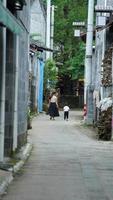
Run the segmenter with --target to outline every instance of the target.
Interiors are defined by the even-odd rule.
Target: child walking
[[[64,109],[64,120],[68,121],[69,115],[69,110],[70,110],[69,106],[64,106],[63,111]]]

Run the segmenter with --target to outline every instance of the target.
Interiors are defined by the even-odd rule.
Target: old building
[[[113,14],[112,16],[113,8],[113,1],[111,0],[106,0],[108,1],[102,0],[98,0],[95,8],[96,14],[96,30],[95,51],[95,60],[93,72],[93,77],[94,77],[93,81],[94,91],[93,95],[94,107],[94,123],[96,123],[99,130],[100,138],[106,139],[110,139],[111,135],[111,134],[109,134],[111,132],[111,120],[112,116],[111,111],[112,107],[110,103],[109,98],[112,98],[112,59],[113,39]],[[107,101],[110,107],[108,111],[107,110],[107,106],[105,106],[105,110],[101,111],[102,101],[104,105]],[[108,132],[105,130],[109,130],[108,131],[109,137],[108,137],[104,135]],[[104,100],[108,98],[108,101]],[[101,102],[100,106],[99,104],[100,100]]]
[[[31,10],[30,37],[30,69],[29,71],[31,75],[30,88],[30,107],[32,112],[42,112],[43,108],[43,83],[44,69],[45,55],[46,45],[45,47],[46,41],[46,13],[44,7],[43,2],[39,0],[32,0],[31,3]]]
[[[27,124],[27,115],[28,93],[28,80],[29,58],[29,39],[30,17],[30,0],[24,1],[26,0],[12,1],[8,0],[0,1],[0,77],[0,135],[0,161],[4,161],[4,155],[8,156],[20,146],[24,144],[26,140]]]

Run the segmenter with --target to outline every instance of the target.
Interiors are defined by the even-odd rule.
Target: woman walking
[[[59,116],[58,105],[57,99],[56,92],[53,92],[49,102],[49,107],[48,112],[50,116],[50,120],[52,120],[53,119],[54,121],[54,117],[58,117]]]

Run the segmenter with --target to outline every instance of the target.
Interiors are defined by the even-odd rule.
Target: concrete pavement
[[[15,160],[15,164],[11,164],[9,161],[9,164],[7,163],[2,164],[1,162],[0,166],[0,198],[1,196],[1,195],[5,194],[7,189],[9,185],[13,180],[13,179],[17,172],[18,173],[23,167],[23,166],[30,155],[32,148],[32,144],[29,140],[29,136],[28,138],[28,141],[26,145],[20,149],[20,150],[17,155],[16,153],[16,158],[18,158],[18,161]]]
[[[0,194],[3,194],[7,188],[9,184],[10,184],[13,179],[12,172],[7,171],[3,170],[0,170]]]
[[[82,126],[80,122],[80,112],[70,112],[70,117],[69,121],[64,121],[62,115],[54,121],[49,120],[49,116],[44,114],[41,115],[36,118],[33,123],[33,128],[30,132],[30,136],[34,145],[33,149],[32,154],[27,162],[24,167],[24,171],[21,176],[18,177],[13,181],[8,190],[8,194],[3,197],[3,200],[21,200],[19,199],[28,200],[113,200],[113,143],[109,142],[97,141],[95,137],[95,133],[86,127]]]

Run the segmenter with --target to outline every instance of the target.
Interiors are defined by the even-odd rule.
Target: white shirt
[[[71,109],[67,106],[64,106],[63,110],[65,111],[69,111]]]
[[[54,95],[53,95],[50,101],[52,103],[57,103],[57,97]]]

